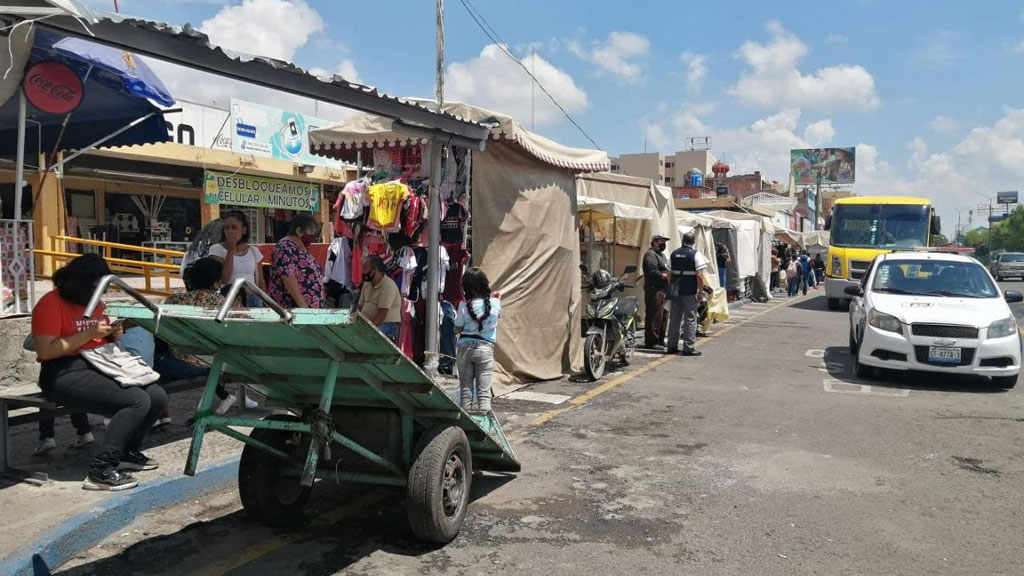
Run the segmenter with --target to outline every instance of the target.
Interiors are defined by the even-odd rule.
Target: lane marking
[[[545,403],[559,405],[571,399],[570,395],[552,394],[539,392],[535,392],[527,390],[522,390],[509,393],[502,397],[515,400]]]
[[[888,388],[877,390],[870,385],[848,382],[831,377],[823,380],[823,387],[824,391],[833,393],[905,398],[909,397],[910,389]],[[822,359],[818,366],[818,371],[828,376],[835,374],[845,374],[847,370],[846,364],[841,362],[825,362],[825,350],[817,349],[810,349],[805,352],[806,357]]]
[[[683,357],[666,355],[661,358],[648,363],[617,378],[588,391],[572,399],[568,407],[551,410],[540,415],[518,430],[507,435],[511,438],[519,438],[531,428],[539,426],[577,407],[582,405],[596,397],[609,391],[647,372],[672,360]],[[781,308],[789,306],[804,299],[789,298],[779,303],[765,308],[756,314],[746,318],[742,318],[737,322],[730,322],[734,317],[730,312],[730,320],[714,332],[697,340],[698,345],[704,344],[715,338],[719,337],[752,319]]]

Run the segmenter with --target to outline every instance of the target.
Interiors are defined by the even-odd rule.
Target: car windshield
[[[874,277],[872,289],[877,292],[929,296],[979,298],[998,298],[998,291],[985,270],[978,264],[962,262],[922,260],[892,260],[880,263]]]
[[[929,205],[859,204],[841,204],[836,206],[831,226],[831,244],[841,247],[884,248],[903,247],[909,248],[929,245],[928,238],[930,211]]]
[[[1005,253],[999,256],[999,262],[1024,262],[1024,253]]]

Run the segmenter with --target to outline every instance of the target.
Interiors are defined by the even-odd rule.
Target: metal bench
[[[16,395],[0,395],[0,475],[18,480],[29,480],[43,483],[49,479],[45,473],[29,471],[11,467],[9,446],[10,440],[9,428],[18,425],[37,422],[46,418],[55,418],[68,415],[76,410],[60,405],[50,400],[40,391]],[[206,385],[206,378],[194,378],[157,383],[169,394],[202,388]],[[35,408],[35,411],[11,416],[9,412]]]

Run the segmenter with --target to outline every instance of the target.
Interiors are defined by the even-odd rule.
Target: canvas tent
[[[747,277],[753,280],[752,289],[754,298],[763,299],[771,299],[769,287],[771,244],[775,229],[770,218],[759,215],[728,211],[712,211],[701,214],[714,220],[715,236],[716,241],[726,243],[731,255],[726,281],[728,289],[743,291]]]
[[[472,264],[485,270],[494,289],[502,293],[503,311],[495,355],[499,370],[498,393],[508,390],[512,380],[552,380],[582,367],[579,249],[574,175],[580,172],[609,169],[610,163],[605,152],[566,147],[523,129],[515,120],[506,115],[460,103],[445,103],[442,112],[490,126],[490,142],[484,152],[474,151],[471,163]],[[322,155],[339,158],[349,158],[356,150],[408,145],[425,142],[395,128],[390,120],[360,113],[328,128],[311,131],[310,148]]]
[[[709,268],[705,277],[707,282],[715,288],[719,288],[717,261],[715,257],[715,241],[713,235],[715,220],[700,214],[677,210],[674,215],[677,226],[677,231],[680,236],[690,232],[695,234],[695,248],[707,259]]]

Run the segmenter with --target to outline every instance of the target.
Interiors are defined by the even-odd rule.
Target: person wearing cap
[[[644,289],[645,299],[645,321],[644,334],[645,348],[652,349],[663,347],[664,343],[667,320],[664,307],[670,276],[669,262],[665,254],[668,237],[655,233],[652,238],[650,248],[645,254],[643,260]]]
[[[680,326],[682,323],[683,352],[683,356],[701,356],[700,352],[695,349],[698,318],[698,302],[703,296],[703,288],[705,284],[704,273],[708,265],[707,259],[695,248],[695,235],[691,231],[682,237],[682,247],[670,254],[672,280],[675,284],[672,291],[670,318],[668,329],[668,341],[667,354],[679,353]]]

